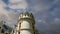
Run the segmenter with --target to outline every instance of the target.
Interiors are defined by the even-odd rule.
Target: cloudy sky
[[[32,12],[35,18],[36,24],[35,25],[38,30],[40,34],[60,34],[60,0],[0,0],[0,21],[3,21],[1,20],[6,21],[6,24],[12,27],[14,27],[14,26],[17,22],[19,14],[20,13],[24,11],[26,9],[29,11],[27,12]]]

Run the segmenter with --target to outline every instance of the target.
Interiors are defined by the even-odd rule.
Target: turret
[[[35,21],[32,13],[24,12],[22,13],[20,13],[18,21],[18,25],[17,25],[15,33],[18,34],[35,34],[35,28],[34,30],[35,26],[34,28]]]

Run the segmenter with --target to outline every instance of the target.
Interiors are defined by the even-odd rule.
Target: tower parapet
[[[18,22],[22,20],[27,20],[28,22],[28,20],[32,21],[33,24],[35,24],[35,22],[33,14],[26,11],[27,12],[20,13],[19,17]]]
[[[24,12],[25,13],[20,13],[19,19],[22,18],[33,18],[33,17],[32,13]]]

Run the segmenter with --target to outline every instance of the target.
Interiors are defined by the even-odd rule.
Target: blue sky
[[[27,8],[28,11],[33,13],[34,17],[35,17],[36,25],[35,25],[38,30],[40,34],[60,34],[60,0],[25,0],[27,1],[22,0],[22,2],[19,2],[19,0],[14,2],[9,0],[0,0],[0,21],[3,20],[7,22],[6,24],[10,26],[15,27],[13,26],[17,23],[18,17],[20,12],[22,12]],[[26,5],[28,6],[18,7],[16,6],[20,4],[21,3],[23,3],[24,4],[25,1],[25,5]],[[21,4],[21,5],[22,5],[22,4]]]

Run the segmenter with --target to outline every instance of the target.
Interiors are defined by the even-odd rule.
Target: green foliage
[[[35,28],[35,34],[39,34],[39,30],[38,32],[37,28]]]
[[[4,22],[0,22],[0,34],[6,34],[6,33],[10,34],[12,30],[11,28],[4,24],[2,23]],[[7,29],[6,30],[6,28],[7,28]]]

